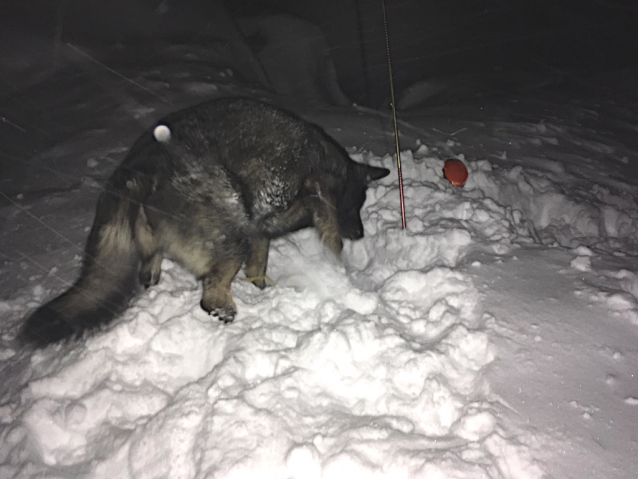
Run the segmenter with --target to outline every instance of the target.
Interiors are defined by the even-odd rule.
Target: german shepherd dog
[[[158,283],[162,258],[167,255],[181,264],[203,282],[202,309],[225,322],[232,322],[237,312],[231,293],[231,283],[244,263],[246,276],[259,288],[264,288],[270,240],[302,228],[315,226],[326,246],[339,255],[342,249],[342,238],[358,239],[364,236],[360,210],[365,200],[368,183],[389,175],[389,170],[356,163],[350,159],[346,151],[317,126],[273,105],[246,98],[222,98],[202,103],[171,114],[137,140],[107,183],[98,201],[94,222],[86,245],[83,265],[78,279],[71,288],[35,311],[25,322],[20,332],[22,341],[41,347],[66,339],[76,338],[111,321],[124,310],[138,289],[137,282],[148,288]]]

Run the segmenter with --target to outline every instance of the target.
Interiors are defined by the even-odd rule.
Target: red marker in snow
[[[444,170],[443,168],[444,177],[448,179],[454,186],[459,188],[463,187],[468,177],[468,171],[464,163],[457,159],[449,159],[445,161]]]

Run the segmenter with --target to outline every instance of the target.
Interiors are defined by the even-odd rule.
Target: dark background
[[[422,0],[418,1],[388,0],[387,5],[393,64],[398,91],[421,79],[463,75],[470,80],[475,76],[495,72],[567,72],[571,75],[583,75],[635,66],[638,61],[638,4],[633,0]],[[78,1],[74,0],[4,0],[0,5],[0,21],[3,27],[46,36],[54,44],[55,38],[90,45],[194,39],[205,43],[207,37],[224,37],[226,32],[219,31],[220,17],[232,30],[238,18],[263,14],[286,13],[314,22],[325,34],[343,91],[358,103],[376,105],[387,90],[387,69],[381,0],[321,0],[311,1],[289,0],[232,0],[220,1],[190,0],[172,1],[170,14],[160,15],[163,2],[159,0]]]

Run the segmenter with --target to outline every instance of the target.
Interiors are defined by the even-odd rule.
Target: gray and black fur
[[[154,136],[154,130],[147,131],[138,139],[108,182],[98,201],[95,220],[87,242],[83,266],[78,280],[69,290],[38,309],[26,321],[20,333],[24,341],[40,346],[75,337],[108,323],[122,311],[137,290],[137,282],[148,288],[159,281],[161,259],[166,256],[178,261],[203,282],[202,308],[225,322],[232,321],[237,311],[229,286],[242,265],[256,286],[264,288],[270,240],[305,227],[314,226],[327,246],[338,255],[342,250],[342,238],[357,239],[363,236],[360,210],[365,200],[368,183],[389,175],[389,170],[359,164],[351,160],[344,149],[318,127],[274,106],[246,98],[226,98],[209,101],[171,114],[159,123],[168,127],[171,135]]]

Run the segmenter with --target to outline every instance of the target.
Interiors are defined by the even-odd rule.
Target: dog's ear
[[[366,185],[373,181],[381,179],[389,175],[390,174],[390,170],[386,168],[371,166],[357,163],[357,175]]]

